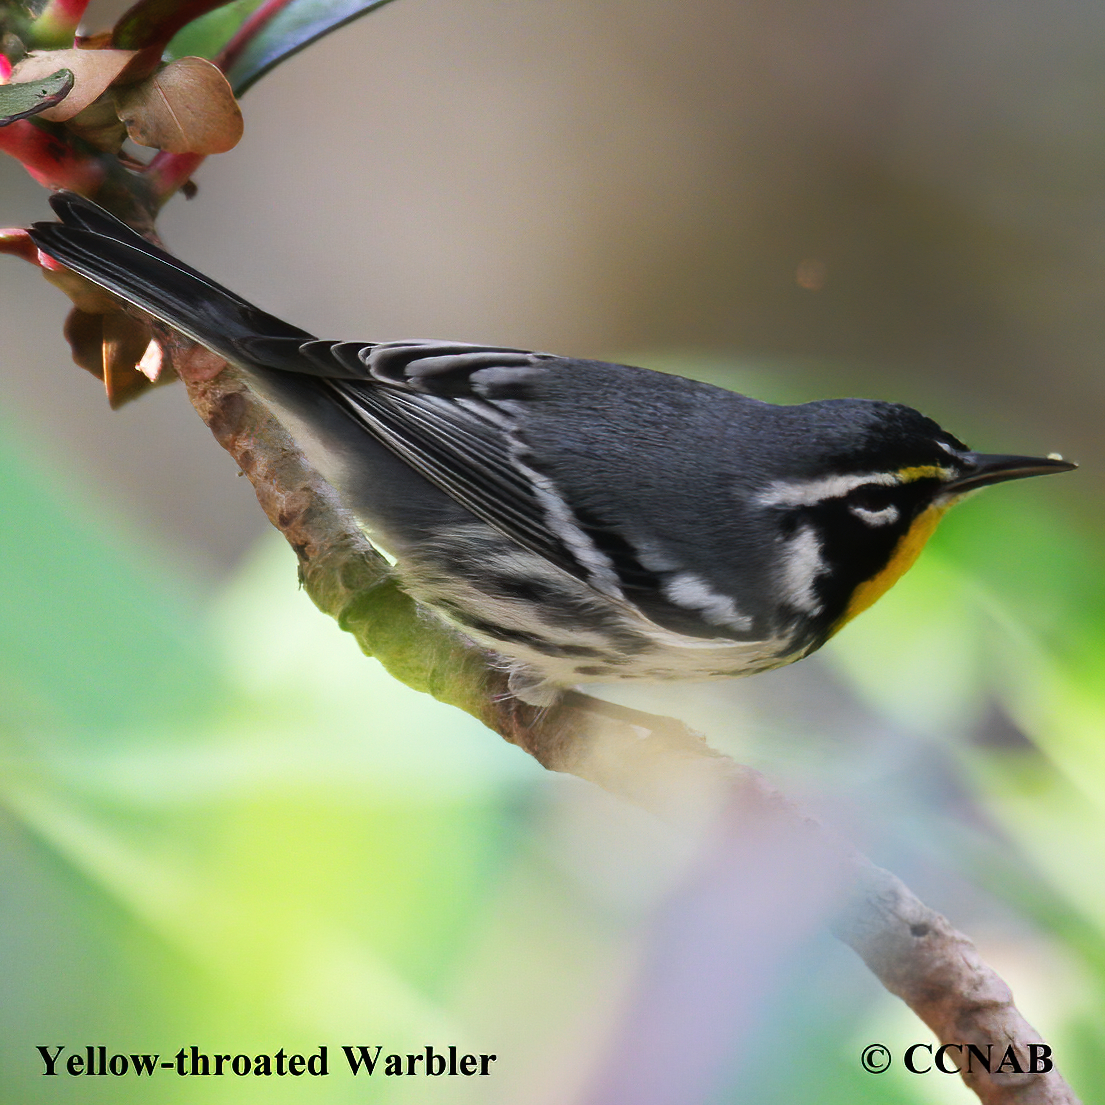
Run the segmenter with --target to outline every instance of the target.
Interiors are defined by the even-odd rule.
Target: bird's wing
[[[581,516],[552,480],[540,471],[524,440],[525,413],[543,374],[556,371],[560,358],[515,349],[428,341],[365,343],[259,337],[236,342],[244,358],[262,366],[316,377],[342,409],[409,466],[472,513],[518,543],[605,594],[623,599],[626,586],[659,587],[659,582],[598,520]]]

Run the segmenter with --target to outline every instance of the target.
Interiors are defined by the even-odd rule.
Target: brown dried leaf
[[[121,311],[103,315],[103,336],[102,349],[103,379],[110,407],[116,409],[135,398],[151,386],[151,380],[137,367],[150,342],[151,332],[147,326]]]
[[[66,268],[44,268],[40,271],[48,281],[63,291],[81,312],[92,315],[100,315],[119,310],[118,302],[106,292],[85,278]]]
[[[111,30],[97,32],[87,35],[76,35],[76,42],[79,48],[84,49],[105,49],[111,47],[113,35]]]
[[[64,122],[79,113],[101,95],[124,70],[137,51],[109,49],[95,50],[68,49],[64,50],[34,52],[28,55],[13,68],[11,79],[14,83],[39,80],[63,68],[74,73],[74,88],[59,104],[40,113],[39,118],[54,122]]]
[[[108,98],[92,104],[68,121],[68,130],[100,149],[110,153],[118,153],[126,136],[126,129],[116,114],[112,101]]]
[[[242,115],[225,76],[212,62],[196,57],[186,57],[177,60],[147,79],[119,90],[114,94],[116,110],[132,139],[138,144],[175,153],[211,154],[225,152],[236,145],[243,133]]]
[[[64,324],[64,336],[70,346],[72,358],[76,364],[101,380],[103,379],[103,360],[102,355],[103,333],[103,314],[86,312],[75,306],[69,313]]]
[[[117,309],[107,313],[91,313],[75,307],[66,318],[64,330],[75,363],[103,381],[109,404],[114,410],[140,395],[154,385],[140,367],[151,343],[151,333],[147,325]],[[163,374],[160,382],[167,382],[173,375]]]

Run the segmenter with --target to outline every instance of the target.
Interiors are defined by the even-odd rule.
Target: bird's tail
[[[227,359],[238,362],[243,356],[242,344],[260,337],[311,340],[313,336],[259,309],[155,245],[91,201],[70,192],[58,192],[49,201],[61,222],[34,224],[29,233],[36,246],[47,255],[115,295],[146,312]]]

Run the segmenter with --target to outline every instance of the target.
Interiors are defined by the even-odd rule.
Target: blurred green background
[[[812,661],[744,683],[635,694],[634,703],[679,714],[837,825],[978,942],[1085,1101],[1105,1098],[1105,741],[1102,471],[1105,9],[1088,3],[844,3],[621,0],[399,0],[286,63],[246,96],[243,145],[201,168],[198,199],[173,201],[161,223],[168,244],[221,281],[314,332],[345,338],[452,337],[651,364],[786,402],[851,393],[911,402],[982,451],[1060,451],[1084,464],[1075,475],[998,488],[952,512],[915,570]],[[663,918],[688,911],[694,858],[652,818],[570,778],[552,777],[468,718],[395,684],[296,589],[294,560],[176,387],[111,414],[95,381],[71,365],[60,333],[66,302],[26,265],[0,264],[0,732],[2,736],[0,1091],[3,1101],[583,1103],[638,1001],[647,963],[672,951]],[[746,1031],[722,1032],[687,1103],[971,1102],[956,1078],[860,1071],[861,1047],[928,1041],[928,1032],[827,935],[789,947]],[[327,1043],[335,1073],[325,1079],[43,1079],[35,1044],[128,1051],[310,1051]],[[401,1051],[448,1043],[500,1056],[492,1079],[351,1079],[337,1065],[344,1042]],[[0,163],[3,224],[45,217],[45,196],[12,160]],[[707,1002],[686,1030],[720,1036]]]

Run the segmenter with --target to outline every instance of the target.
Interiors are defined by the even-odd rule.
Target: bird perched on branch
[[[788,406],[773,405],[695,381],[644,369],[504,348],[435,341],[364,342],[323,340],[260,310],[156,246],[87,199],[61,192],[50,201],[61,223],[37,223],[29,233],[40,251],[238,366],[284,422],[312,465],[333,485],[374,543],[392,556],[408,593],[502,657],[517,696],[539,704],[577,683],[743,676],[805,658],[889,588],[913,562],[943,513],[963,496],[989,484],[1075,468],[1062,458],[978,454],[912,408],[885,402],[842,398]]]

